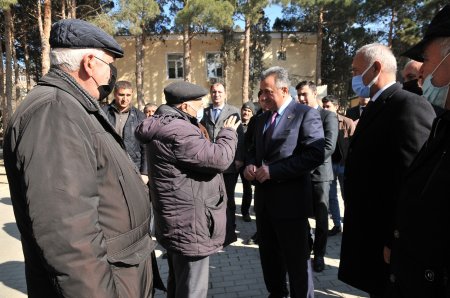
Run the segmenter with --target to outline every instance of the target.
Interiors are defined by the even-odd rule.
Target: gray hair
[[[371,65],[376,61],[379,61],[383,66],[385,72],[390,73],[396,73],[397,69],[397,61],[390,48],[384,45],[377,43],[373,43],[364,46],[357,50],[356,54],[360,54],[364,56],[365,60]]]
[[[51,66],[56,66],[67,70],[71,72],[76,71],[80,68],[83,57],[87,54],[92,54],[99,58],[103,58],[105,51],[98,49],[83,49],[61,48],[56,48],[51,50],[50,55],[50,62]]]
[[[289,79],[287,70],[283,68],[278,66],[274,66],[274,67],[269,68],[262,72],[260,77],[261,81],[272,75],[275,75],[275,83],[277,88],[280,88],[285,87],[289,88],[291,83]]]

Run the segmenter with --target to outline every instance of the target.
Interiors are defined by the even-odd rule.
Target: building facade
[[[163,91],[164,87],[176,80],[183,80],[184,71],[183,62],[183,37],[179,34],[169,34],[158,40],[147,39],[144,48],[144,102],[154,102],[159,105],[165,102]],[[271,42],[267,47],[263,59],[265,67],[278,66],[286,68],[289,72],[293,86],[301,80],[314,80],[316,72],[317,38],[315,34],[297,32],[297,33],[282,34],[277,32],[271,32]],[[224,82],[224,70],[221,49],[223,42],[222,33],[211,33],[207,34],[199,34],[194,37],[191,44],[191,82],[208,88],[213,82]],[[134,86],[136,68],[135,39],[131,36],[120,36],[115,37],[125,51],[125,56],[116,62],[119,80],[129,80]],[[238,106],[242,105],[243,60],[233,61],[228,64],[226,85],[228,96],[228,103]],[[240,56],[243,57],[244,33],[235,33],[234,38],[240,42]],[[259,85],[249,87],[254,91],[252,100],[256,100],[256,95],[259,89]]]

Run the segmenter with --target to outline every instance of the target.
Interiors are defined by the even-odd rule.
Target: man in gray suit
[[[217,135],[223,127],[225,121],[231,116],[236,116],[239,121],[240,117],[240,110],[236,107],[227,104],[227,95],[223,84],[219,83],[215,83],[210,88],[210,92],[212,103],[204,112],[204,116],[200,123],[205,127],[212,142],[215,142]],[[230,166],[223,174],[228,201],[227,202],[227,229],[224,247],[236,241],[237,237],[235,231],[235,213],[236,209],[234,193],[239,173],[239,169],[243,166],[243,162],[245,153],[244,142],[244,132],[242,126],[240,125],[237,130],[238,136],[238,142],[234,162]]]
[[[313,193],[313,209],[316,222],[315,235],[313,247],[314,256],[313,265],[314,271],[319,272],[323,271],[325,266],[324,257],[326,249],[328,230],[328,217],[329,193],[331,182],[334,177],[333,173],[331,157],[336,147],[338,132],[338,122],[336,116],[331,112],[322,108],[318,103],[317,98],[317,87],[312,81],[302,81],[296,87],[298,98],[308,106],[319,111],[323,127],[325,139],[325,161],[311,172],[312,189]]]

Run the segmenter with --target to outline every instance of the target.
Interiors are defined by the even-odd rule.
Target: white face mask
[[[446,58],[450,55],[449,52],[440,62],[433,71],[433,72],[428,75],[425,79],[422,87],[423,91],[423,96],[432,104],[439,107],[444,108],[449,90],[450,82],[443,86],[439,87],[434,86],[431,80],[433,79],[433,75]]]

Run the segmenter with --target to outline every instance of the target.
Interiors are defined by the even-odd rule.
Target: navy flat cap
[[[124,54],[123,50],[113,37],[101,29],[90,23],[79,19],[64,19],[53,24],[50,35],[50,44],[51,48],[69,48],[78,49],[85,48],[102,49],[112,54],[116,58],[122,58]]]
[[[417,61],[423,62],[423,58],[422,55],[425,49],[426,44],[430,41],[436,38],[441,37],[450,37],[450,4],[447,4],[444,8],[440,10],[432,20],[426,31],[424,36],[422,40],[417,44],[402,54],[402,55]]]
[[[177,104],[192,100],[199,100],[203,97],[208,94],[208,90],[200,86],[188,82],[182,81],[178,81],[180,82],[175,82],[170,84],[164,88],[164,92],[167,104]]]

